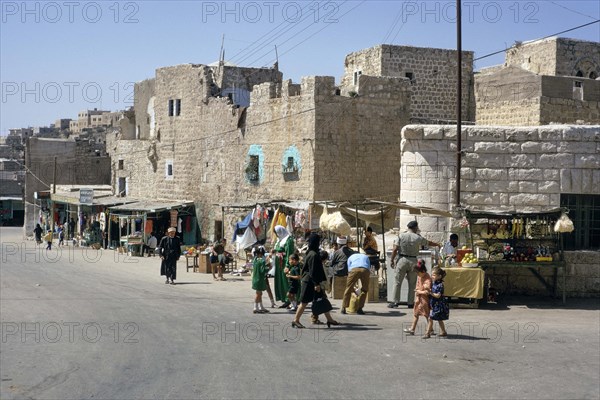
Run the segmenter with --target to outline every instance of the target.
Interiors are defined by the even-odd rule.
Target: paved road
[[[600,398],[600,317],[598,299],[571,301],[568,307],[533,299],[485,309],[452,309],[448,339],[424,339],[404,336],[400,331],[412,320],[406,309],[390,310],[380,303],[366,305],[367,316],[334,314],[345,325],[331,330],[320,327],[296,331],[290,327],[291,315],[278,309],[267,315],[252,315],[252,293],[248,276],[215,283],[207,275],[187,272],[180,262],[178,285],[170,286],[159,276],[157,258],[119,258],[114,252],[74,249],[46,252],[38,249],[33,241],[21,242],[19,228],[1,228],[0,304],[2,331],[0,355],[1,399],[63,399],[328,398],[430,398],[435,399]]]

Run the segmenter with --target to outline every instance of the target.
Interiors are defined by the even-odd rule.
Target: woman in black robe
[[[326,277],[319,252],[320,235],[312,233],[308,239],[308,249],[301,272],[301,289],[299,297],[299,304],[292,326],[296,328],[306,328],[300,323],[300,319],[309,302],[313,302],[316,296],[325,296],[320,283],[326,281]],[[336,325],[340,324],[332,318],[329,311],[324,313],[327,320],[327,326]]]

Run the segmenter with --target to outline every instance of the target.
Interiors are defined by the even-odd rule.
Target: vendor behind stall
[[[443,264],[447,266],[456,264],[457,251],[459,248],[458,241],[459,239],[458,234],[454,233],[450,235],[449,242],[446,242],[441,250],[440,254]]]

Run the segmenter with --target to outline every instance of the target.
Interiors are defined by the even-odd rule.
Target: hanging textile
[[[237,222],[234,229],[232,241],[236,242],[237,238],[236,232],[240,229],[244,229],[248,227],[251,223],[252,219],[252,213],[250,213],[241,221]]]
[[[148,219],[147,218],[144,230],[145,233],[148,234],[153,232],[153,221]]]
[[[256,237],[253,229],[246,229],[244,235],[240,237],[241,236],[237,236],[236,239],[240,249],[245,249],[252,246],[253,244],[257,242],[257,238]]]

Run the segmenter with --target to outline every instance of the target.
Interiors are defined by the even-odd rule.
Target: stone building
[[[113,162],[112,180],[117,192],[136,198],[163,199],[194,199],[203,237],[211,239],[217,236],[223,223],[220,204],[263,202],[274,199],[313,200],[348,200],[382,196],[396,197],[399,189],[397,172],[400,165],[398,155],[399,129],[409,121],[410,105],[410,82],[405,78],[374,77],[363,74],[360,78],[357,96],[343,96],[332,77],[306,77],[299,85],[282,80],[280,71],[269,68],[244,68],[221,65],[213,66],[188,64],[157,69],[156,77],[135,85],[135,113],[127,119],[128,126],[135,126],[135,135],[129,128],[108,140],[107,147]],[[386,165],[377,172],[377,179],[372,178],[379,165]]]
[[[506,51],[506,61],[503,67],[486,69],[475,75],[475,88],[477,109],[476,122],[480,125],[547,125],[552,123],[581,124],[600,124],[600,80],[597,79],[600,74],[600,43],[558,38],[551,38],[516,45]]]
[[[587,78],[593,80],[600,77],[600,43],[595,42],[555,37],[519,43],[507,50],[504,67],[517,67],[540,75],[559,76],[571,76]]]
[[[96,107],[92,110],[84,110],[78,113],[78,117],[77,120],[71,120],[69,126],[70,131],[74,133],[78,133],[84,130],[89,128],[104,127],[111,126],[110,124],[113,118],[110,116],[111,112],[109,111],[98,110]]]
[[[600,244],[600,126],[551,125],[536,127],[490,127],[476,126],[464,127],[462,133],[461,206],[469,209],[526,212],[537,212],[566,206],[576,228],[575,232],[565,237],[565,248],[569,250],[586,250],[565,252],[568,269],[567,291],[569,295],[600,295],[600,278],[598,274],[600,253]],[[453,210],[456,197],[456,126],[436,126],[408,125],[402,131],[400,200],[444,210]],[[419,227],[433,239],[440,242],[451,229],[456,229],[453,221],[445,218],[419,217]],[[517,281],[511,281],[510,290],[522,293],[533,293],[544,290],[535,279],[526,279],[515,273]],[[402,215],[400,225],[405,226],[414,216]]]
[[[358,92],[358,77],[362,74],[373,76],[400,77],[409,79],[411,86],[411,120],[415,123],[446,123],[456,120],[457,74],[457,51],[453,50],[390,45],[379,45],[374,47],[349,54],[345,60],[345,72],[341,82],[346,91]],[[475,115],[475,104],[473,92],[473,51],[462,51],[462,121],[474,121]]]
[[[53,139],[32,137],[28,139],[25,149],[25,163],[26,167],[24,200],[25,204],[25,212],[24,235],[30,235],[38,220],[42,210],[47,210],[47,203],[35,198],[35,193],[49,192],[54,181],[57,185],[96,184],[110,184],[110,158],[106,156],[99,156],[89,150],[89,143],[85,141],[76,141],[72,139]]]

